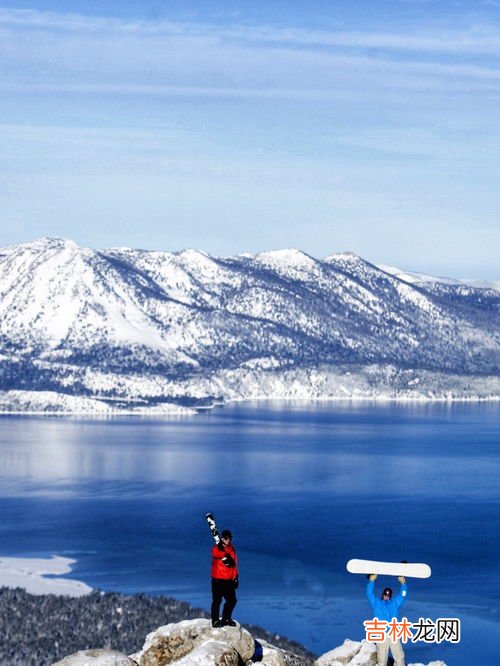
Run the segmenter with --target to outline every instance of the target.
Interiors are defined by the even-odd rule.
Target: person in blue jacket
[[[399,594],[393,598],[393,593],[391,588],[385,588],[382,593],[380,599],[375,596],[374,590],[377,574],[370,574],[366,589],[366,595],[373,609],[374,615],[378,620],[390,622],[394,618],[400,621],[399,610],[405,601],[407,596],[407,590],[406,579],[402,576],[397,579],[401,585]],[[388,655],[390,650],[394,660],[394,666],[405,666],[404,653],[399,640],[393,641],[388,635],[383,642],[377,643],[377,666],[387,666]]]

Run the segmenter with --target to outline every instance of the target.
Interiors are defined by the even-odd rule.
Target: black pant
[[[235,585],[234,581],[221,579],[212,578],[212,594],[211,617],[213,622],[219,620],[219,610],[223,597],[225,600],[222,616],[222,621],[227,621],[231,619],[231,614],[237,602],[235,590]]]

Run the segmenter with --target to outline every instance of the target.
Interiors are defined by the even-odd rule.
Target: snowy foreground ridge
[[[254,638],[249,632],[240,626],[217,629],[212,628],[209,619],[196,619],[183,621],[161,627],[147,636],[143,648],[139,653],[129,656],[113,650],[98,649],[81,651],[59,661],[52,666],[165,666],[169,664],[180,666],[250,666],[256,662],[266,666],[376,666],[376,647],[371,643],[346,640],[343,645],[321,656],[314,662],[308,659],[280,649],[258,638]],[[443,661],[433,661],[427,666],[447,666]],[[409,664],[409,666],[425,666],[422,664]]]
[[[254,398],[500,399],[500,285],[467,283],[461,281],[435,278],[378,267],[350,253],[334,254],[320,261],[294,249],[222,258],[191,250],[174,253],[124,249],[94,250],[80,247],[71,241],[50,238],[0,249],[0,411],[53,411],[105,414],[120,412],[189,412],[190,408],[232,400]]]

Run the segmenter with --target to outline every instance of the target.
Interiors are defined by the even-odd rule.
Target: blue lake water
[[[408,663],[443,659],[451,666],[498,663],[496,642],[500,639],[500,411],[499,404],[255,403],[232,405],[177,419],[122,418],[89,420],[61,417],[0,417],[0,555],[34,556],[67,555],[78,559],[71,576],[103,590],[171,595],[208,609],[211,536],[204,520],[205,511],[213,511],[220,527],[232,529],[240,558],[241,580],[236,617],[300,641],[319,654],[349,639],[363,638],[363,621],[372,615],[364,596],[365,578],[346,573],[344,564],[351,558],[429,562],[434,573],[430,580],[410,580],[405,614],[411,622],[421,618],[458,617],[461,621],[461,644],[409,644],[406,648]],[[379,587],[398,582],[385,577],[378,580]]]

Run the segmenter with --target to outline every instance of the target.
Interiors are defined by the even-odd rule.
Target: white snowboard
[[[346,566],[348,572],[359,574],[374,574],[411,577],[420,578],[429,578],[431,575],[431,569],[426,563],[408,563],[390,562],[376,561],[357,559],[350,559]]]

